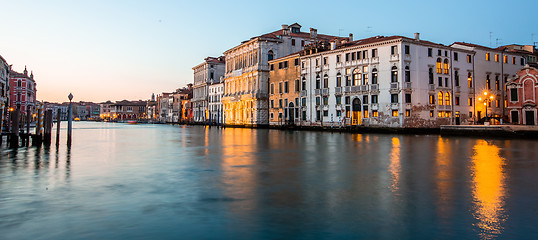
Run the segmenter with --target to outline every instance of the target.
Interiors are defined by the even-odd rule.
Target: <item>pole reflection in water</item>
[[[471,169],[473,175],[472,179],[473,187],[472,192],[474,201],[473,214],[477,222],[479,234],[482,239],[490,239],[502,233],[503,227],[503,223],[507,217],[504,211],[505,187],[505,176],[503,171],[503,167],[505,159],[500,156],[500,151],[498,146],[491,144],[483,140],[479,140],[474,147],[473,164]]]

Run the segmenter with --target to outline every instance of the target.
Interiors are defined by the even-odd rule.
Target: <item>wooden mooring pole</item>
[[[10,134],[10,139],[9,144],[10,148],[18,148],[19,146],[19,121],[20,109],[18,106],[17,109],[13,112],[13,116],[11,117],[12,121],[12,127],[13,125],[12,131]]]
[[[61,109],[59,108],[57,108],[57,122],[56,139],[56,145],[59,145],[60,134],[60,130],[61,114]]]
[[[48,110],[45,112],[44,127],[44,132],[43,139],[44,143],[46,146],[50,146],[51,142],[52,127],[53,121],[53,114],[52,110]]]

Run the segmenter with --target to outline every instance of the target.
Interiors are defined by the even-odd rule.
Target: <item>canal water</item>
[[[431,135],[352,134],[231,128],[222,129],[197,126],[139,125],[75,122],[72,148],[65,146],[65,128],[59,146],[12,149],[0,147],[0,239],[528,239],[538,239],[538,141],[522,140],[489,140]]]

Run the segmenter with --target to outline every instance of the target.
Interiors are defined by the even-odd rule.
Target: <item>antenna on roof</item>
[[[339,33],[338,35],[339,37],[343,35],[342,34],[344,31],[344,29],[338,29]]]
[[[499,44],[499,40],[503,40],[499,38],[496,38],[496,46],[497,48]]]
[[[492,32],[489,32],[489,33],[490,47],[494,47],[492,45]]]

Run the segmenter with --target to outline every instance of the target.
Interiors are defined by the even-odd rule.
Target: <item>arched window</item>
[[[434,84],[434,76],[433,69],[431,68],[429,68],[429,84]]]
[[[378,79],[378,75],[377,70],[375,67],[372,71],[372,84],[377,84]]]
[[[451,106],[451,97],[450,92],[446,92],[445,97],[445,105],[449,106],[450,104]]]
[[[268,61],[269,61],[274,59],[274,54],[272,50],[271,49],[268,53]]]
[[[398,82],[398,74],[397,67],[395,66],[393,66],[391,72],[391,81],[392,83],[397,82]]]
[[[443,105],[443,96],[444,96],[442,91],[441,90],[438,94],[438,103],[439,105]]]
[[[359,70],[358,68],[353,71],[353,85],[355,86],[360,85],[361,78],[361,74],[360,69]]]
[[[436,65],[437,69],[437,73],[440,74],[442,73],[442,62],[441,58],[438,58],[437,61]]]
[[[328,76],[326,73],[324,76],[323,88],[328,88],[329,87],[328,84]]]
[[[338,72],[336,78],[336,87],[341,87],[341,76],[340,72]]]
[[[320,84],[321,86],[321,81],[319,73],[317,76],[316,74],[316,89],[320,89],[321,88]]]
[[[443,66],[444,70],[444,74],[448,74],[449,72],[449,66],[448,59],[445,59],[444,62]]]
[[[405,82],[410,82],[411,77],[410,74],[410,70],[409,66],[406,66],[405,69]]]

